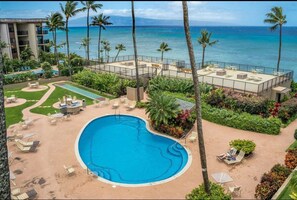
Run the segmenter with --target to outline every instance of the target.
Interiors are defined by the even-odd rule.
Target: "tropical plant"
[[[2,61],[3,70],[4,74],[6,74],[8,70],[6,66],[4,64],[3,66],[4,61],[4,57],[1,53],[1,63]],[[5,42],[0,40],[0,51],[3,51],[1,50],[8,47],[8,46]]]
[[[122,44],[118,44],[115,48],[117,51],[118,49],[118,51],[115,57],[113,62],[115,62],[118,56],[121,51],[126,51],[126,47]]]
[[[204,65],[205,51],[205,50],[207,46],[212,46],[218,42],[218,40],[210,41],[212,33],[210,33],[206,30],[201,30],[201,35],[198,39],[198,43],[202,46],[202,65],[201,65],[203,69]]]
[[[171,96],[164,95],[160,93],[150,94],[148,101],[146,109],[146,113],[152,121],[156,126],[163,124],[167,125],[169,122],[169,120],[176,117],[179,111],[175,98],[169,97]]]
[[[189,23],[188,14],[188,8],[187,3],[186,1],[182,1],[183,10],[183,14],[184,28],[186,39],[188,50],[190,61],[193,80],[194,85],[195,101],[195,113],[197,117],[196,124],[197,122],[197,126],[198,140],[200,157],[202,170],[203,180],[204,184],[203,184],[206,194],[210,195],[211,193],[209,180],[208,176],[207,165],[205,149],[203,134],[202,124],[201,107],[201,101],[199,85],[198,77],[196,67],[195,58],[193,50],[193,48],[191,40]]]
[[[110,43],[108,40],[102,40],[101,42],[103,46],[104,54],[104,56],[107,63],[108,61],[109,51],[111,50]]]
[[[52,44],[54,48],[55,60],[55,64],[59,63],[58,62],[57,49],[57,36],[56,31],[59,30],[64,30],[65,22],[63,21],[63,17],[61,13],[57,12],[53,13],[51,13],[51,14],[47,16],[46,26],[50,29],[48,30],[52,32],[53,40],[53,44]]]
[[[22,52],[21,50],[20,57],[22,61],[27,61],[31,59],[31,57],[35,56],[34,55],[30,47],[29,48],[28,44]]]
[[[42,63],[41,62],[41,67],[44,71],[44,77],[47,78],[51,78],[52,76],[52,65],[51,67],[50,63],[46,62]]]
[[[92,21],[93,20],[91,25],[94,26],[98,26],[98,55],[98,61],[102,61],[100,60],[101,56],[100,54],[101,52],[100,46],[101,40],[101,29],[106,30],[106,27],[104,26],[112,25],[112,23],[108,21],[110,17],[111,16],[104,16],[103,13],[96,16],[92,17]]]
[[[82,12],[83,11],[87,10],[87,40],[85,41],[89,42],[87,44],[87,60],[89,65],[89,59],[90,61],[89,54],[89,45],[90,41],[89,32],[90,32],[89,29],[90,25],[89,20],[89,13],[91,9],[92,11],[97,12],[97,9],[100,9],[102,6],[102,4],[96,4],[95,1],[80,1],[84,7],[82,8]]]
[[[83,47],[85,51],[85,59],[87,60],[88,59],[87,56],[87,50],[88,42],[89,44],[88,38],[83,38],[81,41],[80,47],[79,48]]]
[[[135,24],[135,20],[134,5],[134,1],[132,0],[131,3],[132,20],[132,34],[133,44],[134,54],[134,58],[136,73],[136,85],[137,91],[136,89],[137,93],[137,102],[141,101],[140,100],[140,95],[139,86],[140,86],[138,69],[138,65],[137,48],[136,41]]]
[[[166,52],[171,50],[173,49],[169,48],[168,44],[164,42],[163,41],[160,45],[159,49],[156,50],[160,52],[161,52],[161,61],[163,64],[163,56],[164,52]],[[161,70],[161,74],[163,71],[163,67]]]
[[[0,104],[0,144],[1,142],[0,149],[0,178],[1,176],[0,186],[1,190],[0,195],[0,199],[11,199],[10,180],[9,166],[8,159],[7,138],[6,121],[5,115],[4,100],[3,77],[2,79],[3,73],[2,50],[4,45],[2,41],[0,44],[1,45],[0,52]]]
[[[192,192],[186,195],[186,199],[189,200],[211,200],[215,199],[226,200],[231,200],[231,195],[224,192],[224,188],[220,185],[215,183],[210,182],[210,194],[206,193],[204,187],[205,187],[204,184],[198,185],[200,186],[192,190]]]
[[[73,1],[67,1],[64,7],[63,6],[60,2],[60,6],[62,11],[65,16],[65,22],[66,40],[67,50],[68,66],[66,67],[68,67],[70,78],[72,74],[72,72],[70,64],[70,60],[69,53],[70,55],[69,44],[69,39],[68,32],[69,34],[68,24],[69,18],[70,18],[76,15],[77,13],[82,11],[82,9],[78,9],[76,8],[78,4],[77,2]]]
[[[279,45],[278,55],[277,70],[278,73],[279,69],[279,68],[281,56],[282,40],[282,26],[287,23],[286,19],[286,15],[283,15],[283,12],[282,7],[274,7],[270,10],[272,11],[266,14],[266,16],[267,17],[264,21],[264,23],[268,23],[273,25],[270,28],[271,31],[275,31],[279,26]]]
[[[245,154],[249,154],[253,152],[256,146],[256,145],[253,141],[249,140],[245,140],[237,139],[238,140],[233,140],[229,143],[230,147],[232,147],[238,150],[239,151],[241,150],[245,152]]]

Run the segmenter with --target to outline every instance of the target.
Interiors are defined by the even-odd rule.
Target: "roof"
[[[284,94],[290,92],[290,89],[286,87],[278,86],[279,87],[275,87],[272,89],[278,93],[283,93]]]
[[[179,104],[179,108],[183,110],[192,110],[195,106],[195,104],[190,102],[186,101],[176,98],[176,102]]]
[[[0,23],[40,23],[48,21],[45,19],[47,18],[0,18]]]

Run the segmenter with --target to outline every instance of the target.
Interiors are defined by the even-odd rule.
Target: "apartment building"
[[[28,46],[30,47],[33,53],[35,58],[38,58],[39,53],[40,49],[46,51],[49,49],[45,45],[49,43],[49,39],[44,39],[44,35],[48,34],[48,30],[44,30],[43,24],[46,22],[46,18],[2,18],[0,21],[0,40],[5,42],[9,47],[2,49],[2,53],[7,55],[10,58],[19,58],[22,51]]]

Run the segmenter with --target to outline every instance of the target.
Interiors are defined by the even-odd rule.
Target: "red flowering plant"
[[[269,111],[272,117],[277,117],[278,115],[279,110],[281,106],[281,104],[277,102],[275,104],[274,102],[274,107],[269,109]]]

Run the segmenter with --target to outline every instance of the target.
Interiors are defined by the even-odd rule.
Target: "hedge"
[[[4,75],[4,85],[18,83],[24,82],[32,80],[36,80],[38,79],[38,75],[31,72],[25,72],[27,73],[12,74]]]
[[[243,130],[269,134],[274,135],[278,135],[280,132],[281,125],[281,121],[277,118],[262,118],[261,116],[253,115],[246,113],[240,113],[240,114],[230,110],[225,109],[221,109],[213,107],[203,102],[202,103],[202,118],[208,121],[227,126]]]

